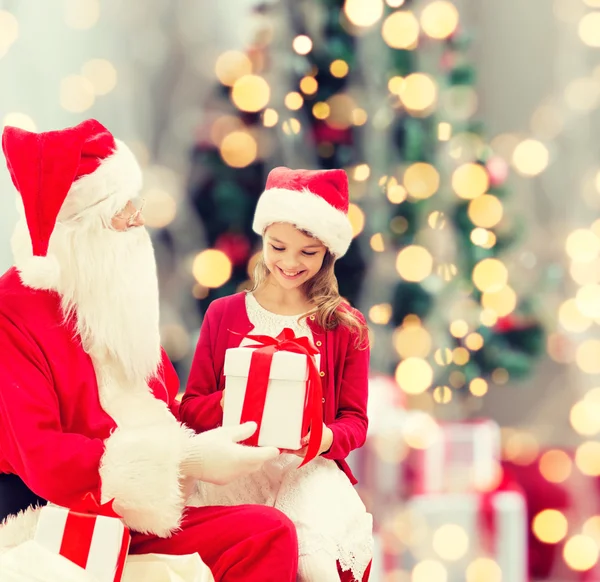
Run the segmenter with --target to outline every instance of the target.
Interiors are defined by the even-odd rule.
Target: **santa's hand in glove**
[[[252,447],[238,444],[253,435],[257,429],[257,424],[253,422],[248,422],[238,426],[221,427],[193,436],[188,442],[181,466],[182,473],[187,477],[192,477],[199,480],[219,485],[224,485],[242,477],[258,471],[265,462],[277,457],[281,452],[275,447]]]

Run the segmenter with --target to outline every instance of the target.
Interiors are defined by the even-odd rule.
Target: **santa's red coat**
[[[0,473],[16,473],[35,494],[56,504],[70,506],[91,491],[104,502],[113,499],[127,526],[136,533],[132,541],[132,551],[181,554],[198,551],[215,573],[216,580],[294,581],[297,557],[293,527],[283,515],[268,508],[257,510],[250,508],[195,508],[185,513],[179,466],[190,431],[179,424],[176,397],[178,386],[177,376],[164,354],[159,376],[151,383],[151,390],[119,385],[114,381],[104,388],[98,381],[93,363],[79,342],[73,326],[64,322],[58,294],[52,291],[34,290],[23,285],[16,270],[11,268],[0,280]],[[18,529],[30,528],[34,520],[27,514],[0,526],[0,547],[13,541],[27,539],[31,532]],[[243,574],[237,563],[252,567]]]

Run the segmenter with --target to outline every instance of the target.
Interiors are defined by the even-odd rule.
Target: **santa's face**
[[[60,282],[57,289],[62,298],[62,306],[66,315],[75,317],[84,348],[96,361],[118,366],[125,377],[132,382],[148,378],[155,373],[160,360],[158,281],[153,247],[149,234],[143,226],[143,216],[130,202],[109,221],[98,218],[82,221],[68,221],[57,223],[50,242],[49,252],[57,258],[60,265]]]

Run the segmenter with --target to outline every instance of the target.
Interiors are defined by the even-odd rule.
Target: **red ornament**
[[[495,330],[501,333],[509,332],[519,328],[520,324],[519,320],[512,314],[507,316],[499,318],[496,323],[494,327]]]
[[[443,71],[447,72],[453,69],[456,63],[456,54],[452,51],[446,51],[442,56],[440,60],[440,66]]]
[[[486,166],[489,175],[490,185],[493,187],[501,186],[506,180],[508,176],[509,169],[508,165],[504,159],[498,156],[493,156],[487,161]]]
[[[247,260],[249,256],[251,248],[250,242],[244,235],[235,233],[225,233],[216,240],[215,248],[226,254],[234,266],[239,266],[244,264]]]
[[[325,123],[316,123],[314,127],[314,137],[317,144],[324,142],[330,142],[336,144],[340,144],[351,145],[353,142],[353,138],[351,129],[340,129],[334,128]]]

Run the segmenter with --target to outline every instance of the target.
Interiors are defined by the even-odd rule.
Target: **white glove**
[[[252,436],[257,429],[257,424],[253,422],[248,422],[238,426],[221,427],[193,436],[188,442],[181,465],[181,470],[184,475],[203,481],[219,485],[223,485],[259,470],[266,461],[276,458],[281,452],[275,447],[249,447],[238,443]]]

